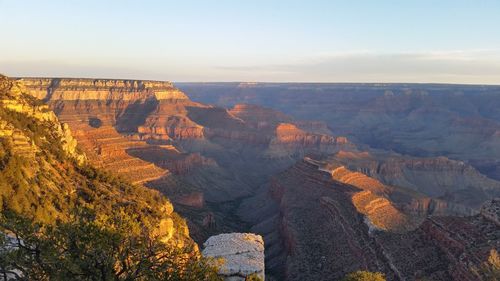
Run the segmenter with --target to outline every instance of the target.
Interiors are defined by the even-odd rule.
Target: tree
[[[385,275],[379,272],[359,271],[355,271],[357,272],[352,272],[346,275],[342,280],[343,281],[386,281],[385,276]]]
[[[208,260],[199,257],[193,249],[164,244],[158,237],[153,237],[146,231],[140,234],[133,234],[134,218],[115,217],[103,219],[96,218],[94,214],[87,210],[77,212],[69,222],[59,222],[54,225],[46,225],[37,223],[13,213],[6,213],[0,221],[1,232],[9,234],[1,241],[0,256],[0,273],[15,276],[20,280],[220,280],[216,270]]]

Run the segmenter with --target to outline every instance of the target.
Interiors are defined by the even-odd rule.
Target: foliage
[[[484,262],[481,266],[479,272],[485,277],[484,280],[491,281],[493,281],[500,280],[500,257],[498,253],[495,249],[491,249],[490,254],[488,257],[487,261]]]
[[[40,121],[23,113],[10,110],[0,107],[0,120],[3,120],[14,126],[14,128],[20,129],[26,136],[45,152],[45,157],[49,153],[56,157],[60,161],[65,160],[65,154],[62,148],[61,140],[54,132],[53,128],[54,124],[48,121]]]
[[[145,232],[138,234],[132,234],[137,222],[129,218],[118,215],[111,218],[100,219],[91,211],[87,209],[77,209],[68,222],[58,222],[53,225],[37,223],[8,211],[3,217],[0,224],[1,231],[9,235],[10,239],[4,239],[0,253],[0,274],[10,273],[17,276],[19,280],[220,280],[215,269],[207,260],[199,258],[190,248],[180,248],[174,245],[168,245]],[[9,249],[8,244],[12,245]]]
[[[262,281],[262,279],[256,274],[252,274],[248,276],[245,279],[245,281]]]
[[[347,274],[342,280],[343,281],[384,281],[386,280],[384,274],[377,272],[361,271],[358,271]]]
[[[41,121],[23,113],[9,110],[0,104],[0,121],[15,131],[17,139],[12,135],[5,134],[0,139],[0,232],[8,235],[0,235],[0,267],[4,273],[9,272],[23,280],[218,280],[215,269],[204,259],[200,259],[192,241],[179,229],[186,227],[185,222],[171,211],[171,205],[160,193],[131,183],[88,165],[80,165],[66,155],[62,147],[63,141],[53,128],[61,125],[54,121]],[[17,99],[27,111],[41,104],[34,99],[11,91],[12,83],[0,74],[0,99]],[[161,241],[158,226],[167,218],[173,221],[173,234],[168,245]],[[26,147],[17,145],[27,140]]]

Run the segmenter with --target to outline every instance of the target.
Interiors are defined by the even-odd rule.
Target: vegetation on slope
[[[200,259],[195,255],[190,254],[189,249],[185,247],[168,247],[156,237],[148,234],[132,231],[141,227],[136,218],[131,217],[122,211],[111,217],[104,218],[96,215],[87,209],[81,209],[74,213],[67,222],[58,222],[52,225],[36,223],[13,213],[8,212],[4,214],[0,222],[0,226],[4,232],[10,234],[1,241],[6,250],[0,255],[0,273],[7,277],[23,280],[220,280],[214,267],[204,259]]]
[[[201,260],[195,245],[190,238],[185,221],[173,212],[171,203],[156,191],[128,183],[122,179],[96,169],[81,161],[83,155],[71,145],[72,140],[52,112],[24,92],[23,85],[0,75],[0,202],[1,218],[0,231],[5,234],[0,251],[0,271],[11,276],[18,274],[20,279],[40,280],[200,280],[216,278],[214,269]]]
[[[361,271],[357,271],[348,274],[341,280],[344,281],[385,281],[386,279],[383,273],[377,272]]]

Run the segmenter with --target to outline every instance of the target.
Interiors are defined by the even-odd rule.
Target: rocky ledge
[[[202,253],[204,256],[217,259],[222,259],[222,264],[219,270],[220,275],[227,281],[240,281],[247,280],[248,277],[255,275],[264,281],[264,270],[265,266],[264,261],[264,245],[263,238],[259,235],[248,233],[227,233],[210,237],[204,244],[204,249]]]
[[[108,101],[113,100],[133,100],[151,98],[159,100],[171,99],[178,100],[188,99],[186,95],[173,86],[172,82],[164,81],[151,81],[110,79],[61,78],[21,78],[29,93],[37,98],[50,101],[63,100],[104,100]]]

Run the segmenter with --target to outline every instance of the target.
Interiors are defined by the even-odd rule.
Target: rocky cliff
[[[37,98],[44,99],[57,114],[62,121],[79,130],[88,131],[105,127],[109,133],[112,129],[131,136],[135,140],[174,141],[196,139],[216,138],[248,142],[254,144],[266,144],[271,146],[271,151],[283,150],[288,153],[297,148],[332,150],[332,146],[348,143],[346,139],[317,133],[318,128],[312,128],[319,124],[303,122],[299,125],[303,128],[311,126],[311,132],[303,131],[291,123],[291,117],[277,111],[250,105],[239,105],[230,110],[226,110],[189,101],[188,97],[169,82],[126,80],[47,78],[23,78],[27,91]]]
[[[169,171],[153,164],[130,156],[126,150],[144,147],[148,145],[141,139],[148,139],[153,132],[157,139],[167,139],[171,136],[190,134],[191,128],[179,126],[173,132],[166,124],[162,123],[163,117],[159,114],[169,109],[162,106],[173,104],[173,108],[177,108],[176,103],[183,104],[183,100],[190,103],[186,96],[169,82],[127,80],[34,78],[20,79],[25,85],[28,92],[35,97],[44,99],[51,109],[55,111],[60,120],[68,124],[92,163],[98,166],[118,173],[137,183],[151,181],[168,175]],[[167,117],[174,119],[179,110],[175,109],[175,112],[167,112]],[[155,121],[146,120],[150,113]]]
[[[315,161],[308,160],[297,164],[274,178],[267,193],[278,204],[278,208],[273,207],[273,202],[259,201],[247,201],[246,208],[258,208],[266,219],[256,224],[252,229],[262,234],[269,247],[266,263],[269,267],[269,271],[281,270],[287,280],[322,280],[330,278],[336,279],[351,271],[360,270],[380,271],[385,273],[389,280],[419,280],[427,278],[434,280],[482,280],[486,278],[483,272],[477,270],[483,266],[491,251],[500,249],[500,230],[495,222],[495,215],[498,209],[494,200],[484,206],[482,214],[470,217],[438,216],[420,220],[421,224],[405,229],[394,228],[393,223],[406,223],[405,212],[397,209],[389,199],[376,194],[387,194],[388,187],[369,179],[365,175],[354,172],[325,170]]]
[[[374,147],[419,157],[436,156],[443,156],[468,162],[481,172],[496,179],[500,179],[500,143],[498,138],[500,130],[500,103],[498,98],[500,91],[499,86],[469,85],[401,84],[364,84],[258,83],[242,87],[239,83],[210,84],[178,83],[177,85],[195,101],[206,102],[220,106],[228,107],[244,102],[272,108],[290,115],[299,120],[319,120],[325,122],[336,135],[346,136],[352,141],[369,145]]]
[[[188,197],[193,192],[204,192],[204,198],[213,201],[230,200],[251,194],[251,185],[258,181],[238,174],[243,170],[256,169],[265,177],[275,169],[290,161],[290,156],[296,158],[308,153],[335,151],[348,144],[344,138],[328,136],[295,127],[291,118],[281,113],[257,106],[241,105],[229,110],[193,102],[169,82],[136,81],[132,80],[23,78],[27,91],[36,97],[41,98],[55,111],[59,119],[68,124],[91,163],[105,169],[116,172],[136,183],[146,183],[175,197],[185,189]],[[239,166],[229,162],[229,155],[242,155],[242,146],[246,146],[249,161]],[[258,168],[259,158],[277,158],[277,163],[271,162],[268,170]],[[284,130],[285,126],[294,127],[294,130]],[[302,128],[307,127],[307,123],[301,123]],[[175,188],[180,184],[186,188]],[[233,186],[240,186],[236,191]]]
[[[181,246],[192,244],[186,224],[173,210],[172,204],[157,192],[131,184],[104,173],[90,166],[86,157],[77,147],[77,143],[67,125],[61,122],[49,108],[33,98],[27,91],[22,81],[15,81],[0,75],[0,198],[3,211],[13,211],[45,223],[52,223],[58,220],[66,220],[70,215],[73,208],[85,206],[104,216],[123,209],[125,213],[140,217],[145,227],[153,234],[160,236],[163,241]]]
[[[105,100],[109,101],[116,100],[124,101],[145,99],[152,98],[159,100],[170,99],[187,99],[187,97],[170,82],[153,81],[102,79],[44,78],[22,78],[23,83],[32,95],[39,99],[52,100]]]
[[[191,226],[198,242],[202,242],[210,235],[223,231],[242,231],[244,223],[232,214],[235,207],[234,201],[248,196],[273,173],[284,168],[302,155],[313,152],[334,151],[345,144],[337,142],[337,138],[306,130],[307,124],[301,124],[302,128],[291,132],[294,136],[287,136],[285,131],[278,128],[282,122],[294,122],[291,118],[281,113],[257,106],[243,105],[229,110],[191,101],[169,82],[160,82],[125,80],[53,78],[23,78],[26,89],[32,96],[42,99],[71,130],[90,163],[108,171],[112,171],[136,183],[143,183],[168,195],[190,219]],[[206,221],[213,227],[205,229]],[[220,206],[221,202],[227,202],[228,206]]]
[[[428,218],[417,230],[401,235],[389,235],[385,233],[378,233],[376,239],[379,246],[384,250],[386,257],[390,260],[400,279],[415,280],[426,278],[433,280],[490,280],[484,267],[492,251],[500,251],[500,228],[483,215],[476,215],[471,217],[436,217]]]
[[[344,147],[344,148],[352,146],[345,137],[336,137],[329,135],[311,133],[298,128],[296,125],[288,123],[281,123],[276,126],[275,132],[275,136],[272,140],[269,147],[269,154],[274,155],[282,155],[280,154],[289,155],[295,153],[299,153],[302,151],[306,151],[303,155],[307,154],[307,151],[326,154],[334,153]]]
[[[445,157],[411,157],[393,153],[373,150],[365,153],[341,151],[330,157],[330,162],[345,165],[354,171],[358,171],[368,176],[376,178],[385,184],[409,189],[428,196],[452,204],[447,207],[451,213],[471,214],[477,213],[485,200],[500,196],[500,182],[489,178],[479,172],[471,166],[461,161],[452,160]],[[444,215],[446,210],[439,210],[444,205],[436,201],[434,212],[438,213],[442,211]]]
[[[52,130],[56,138],[60,139],[63,151],[70,157],[82,164],[85,160],[85,156],[77,151],[77,143],[71,133],[69,126],[64,123],[60,124],[55,114],[51,111],[47,105],[40,104],[30,99],[25,96],[26,88],[24,84],[22,83],[11,81],[8,78],[2,77],[2,83],[4,84],[0,90],[4,91],[0,104],[3,108],[5,110],[16,113],[35,120],[35,122],[50,124]],[[14,128],[14,126],[5,120],[0,120],[1,122],[2,131],[0,134],[4,137],[10,137],[18,141],[14,143],[16,149],[26,146],[26,138],[22,144],[23,134],[19,129]]]
[[[415,213],[406,213],[402,211],[410,209],[402,207],[403,202],[399,202],[402,210],[398,209],[391,200],[391,197],[398,197],[393,194],[401,191],[396,188],[382,184],[381,182],[375,179],[358,172],[352,171],[343,166],[339,166],[330,171],[333,180],[354,186],[363,191],[355,193],[352,197],[352,201],[357,210],[364,215],[372,227],[382,230],[398,232],[408,230],[416,227],[422,220],[423,216]]]
[[[268,107],[240,104],[227,108],[199,103],[189,99],[169,82],[93,79],[48,79],[26,78],[27,90],[33,96],[42,98],[71,131],[92,164],[118,173],[137,183],[143,183],[168,195],[182,214],[189,218],[188,223],[195,241],[201,243],[210,236],[224,232],[252,232],[262,234],[264,241],[267,273],[279,280],[339,279],[348,272],[360,269],[385,272],[390,280],[410,280],[434,275],[439,280],[446,280],[456,267],[455,261],[440,254],[436,258],[428,256],[430,252],[442,253],[436,245],[442,234],[429,225],[428,215],[477,214],[483,201],[490,199],[498,190],[498,182],[486,177],[465,162],[443,158],[410,156],[372,149],[361,144],[357,146],[337,132],[344,132],[359,143],[359,133],[347,131],[348,124],[359,122],[370,128],[371,119],[350,120],[343,124],[325,118],[358,110],[355,106],[337,107],[335,112],[315,110],[316,102],[304,100],[304,92],[296,97],[301,105],[297,112],[315,111],[302,120],[297,120],[292,111],[287,115]],[[401,114],[414,106],[412,98],[393,103],[400,109],[391,110],[384,101],[376,108],[363,109],[363,114]],[[419,251],[418,245],[422,245],[422,260],[411,270],[405,268],[412,261],[401,256],[403,252]],[[31,151],[32,141],[16,133],[14,137],[20,150],[36,156],[36,150]],[[321,96],[321,101],[328,105],[342,100],[310,87],[302,91],[314,91],[313,97]],[[473,240],[480,239],[472,233],[484,224],[472,225],[465,223],[468,232],[462,234]],[[349,95],[350,102],[357,104],[368,92]],[[281,105],[273,96],[267,95],[266,106]],[[483,209],[481,218],[493,217],[494,209]],[[250,94],[258,85],[243,85],[242,89]],[[440,223],[445,229],[452,229],[447,223]],[[457,224],[468,219],[456,218]],[[431,260],[432,265],[425,264],[425,259]],[[483,225],[489,230],[491,224]]]
[[[385,272],[391,279],[393,274],[387,261],[369,234],[371,225],[357,209],[353,202],[353,195],[361,191],[355,187],[334,181],[329,173],[320,171],[316,165],[306,161],[302,161],[283,173],[276,176],[271,184],[270,192],[279,205],[278,229],[283,241],[282,245],[286,261],[284,270],[287,280],[308,280],[341,279],[346,273],[360,269]]]

